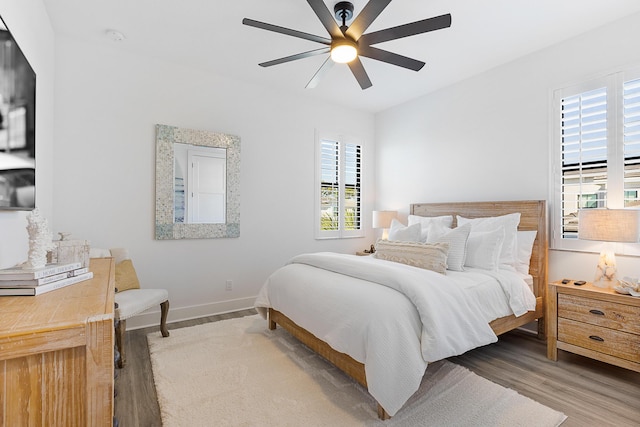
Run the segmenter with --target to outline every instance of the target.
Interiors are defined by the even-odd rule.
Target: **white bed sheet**
[[[268,279],[258,295],[255,305],[264,317],[267,308],[271,307],[285,314],[292,320],[338,351],[345,353],[364,364],[370,393],[390,415],[394,415],[417,389],[429,361],[439,360],[425,360],[423,315],[411,299],[396,289],[302,263],[293,262],[278,270]],[[535,298],[532,293],[529,301],[511,302],[508,294],[519,294],[518,287],[510,287],[507,293],[497,279],[506,280],[502,274],[488,274],[482,270],[463,272],[447,272],[446,278],[433,272],[373,258],[333,254],[342,261],[362,265],[370,271],[387,264],[394,274],[401,275],[405,271],[438,281],[452,287],[460,289],[486,323],[481,326],[489,328],[491,338],[476,323],[481,322],[476,315],[473,322],[461,324],[479,335],[473,344],[467,344],[468,337],[455,337],[463,334],[460,327],[443,344],[443,353],[436,349],[432,352],[442,359],[497,340],[488,326],[489,321],[513,313],[512,306],[517,310],[533,301],[532,310],[535,306]],[[514,273],[509,279],[520,279],[522,294],[530,292],[525,282]],[[448,322],[441,319],[434,319],[426,322],[433,325]],[[457,323],[461,315],[452,313]]]

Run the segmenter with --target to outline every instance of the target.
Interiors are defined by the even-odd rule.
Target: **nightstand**
[[[612,289],[599,288],[589,283],[582,286],[575,286],[572,281],[567,284],[555,282],[549,284],[547,304],[547,357],[552,360],[557,360],[557,350],[560,349],[640,372],[640,298],[618,294]]]

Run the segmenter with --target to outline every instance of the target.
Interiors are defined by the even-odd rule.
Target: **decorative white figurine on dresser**
[[[27,228],[29,239],[29,246],[28,259],[22,268],[36,269],[45,267],[47,260],[47,252],[53,248],[52,235],[49,229],[47,220],[40,216],[38,209],[36,207],[27,217]]]

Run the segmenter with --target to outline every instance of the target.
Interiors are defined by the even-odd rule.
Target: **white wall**
[[[307,99],[284,96],[270,89],[218,77],[213,72],[190,69],[122,52],[116,45],[90,44],[59,35],[56,45],[56,135],[54,207],[55,231],[71,231],[76,238],[89,239],[94,247],[129,247],[142,285],[162,287],[169,289],[171,305],[170,320],[251,306],[255,296],[268,275],[294,255],[302,252],[328,250],[353,252],[369,247],[372,237],[339,241],[315,241],[314,236],[314,128],[337,130],[362,137],[367,147],[364,160],[374,165],[373,134],[373,115],[349,110]],[[169,241],[154,241],[155,123],[234,134],[241,137],[241,238]],[[370,201],[364,208],[366,225],[370,226],[368,215],[373,203],[373,167],[365,179],[365,191]],[[227,279],[234,282],[234,291],[224,291]],[[157,321],[154,315],[138,321]]]
[[[54,33],[44,6],[41,0],[3,0],[0,4],[0,15],[17,42],[36,74],[36,206],[44,217],[52,221],[53,209],[53,164],[52,155],[53,151],[54,93]],[[0,211],[0,268],[10,267],[26,260],[28,251],[28,237],[26,229],[26,218],[28,211]]]
[[[374,236],[346,241],[316,241],[313,237],[313,147],[314,127],[359,135],[367,142],[366,161],[376,160],[377,168],[365,177],[366,212],[370,212],[375,193],[376,208],[408,209],[408,203],[430,201],[548,198],[548,98],[551,88],[587,78],[627,63],[640,63],[636,40],[640,40],[640,19],[637,15],[375,116],[301,98],[287,97],[265,88],[221,78],[210,71],[197,71],[124,53],[109,45],[91,45],[64,37],[55,37],[41,0],[2,0],[0,12],[37,73],[37,204],[54,231],[69,231],[97,247],[124,246],[130,248],[143,285],[169,288],[172,305],[170,320],[248,306],[267,275],[294,254],[307,251],[330,250],[349,252],[368,247]],[[154,125],[158,123],[237,134],[242,138],[241,237],[237,239],[154,241]],[[26,259],[27,243],[25,213],[0,211],[0,268]],[[581,277],[594,266],[597,255],[553,252],[550,261],[550,278]],[[636,258],[619,259],[622,274],[631,274]],[[234,291],[224,291],[225,280],[234,280]],[[156,319],[143,317],[139,324]]]
[[[376,115],[377,183],[377,209],[399,209],[406,216],[409,204],[415,202],[541,199],[551,200],[549,189],[550,91],[567,83],[578,82],[629,64],[640,64],[640,15],[634,15],[558,45],[538,52],[429,95]],[[597,261],[597,255],[552,251],[550,255],[549,279],[554,280],[563,277],[592,279]],[[618,257],[620,275],[640,276],[640,267],[634,257]]]

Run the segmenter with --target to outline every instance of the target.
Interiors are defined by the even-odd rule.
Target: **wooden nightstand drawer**
[[[558,317],[565,318],[626,332],[636,334],[640,334],[640,307],[627,305],[567,294],[558,294]]]
[[[597,326],[563,318],[558,318],[558,340],[584,348],[589,349],[617,357],[634,362],[640,363],[640,336],[618,331],[604,327]]]

